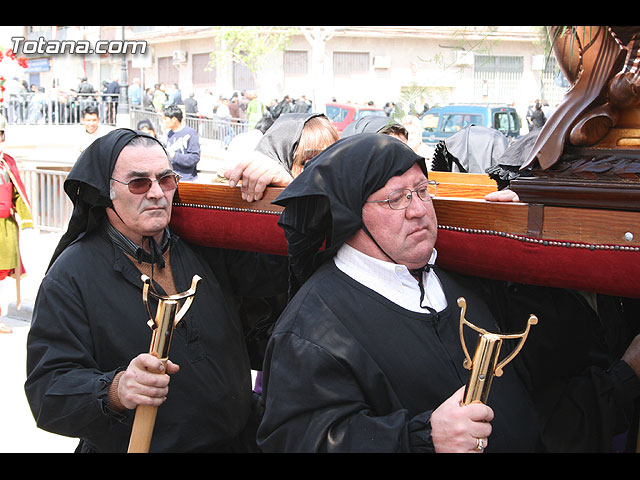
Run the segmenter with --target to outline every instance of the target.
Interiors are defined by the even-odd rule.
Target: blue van
[[[439,141],[447,138],[458,131],[472,124],[489,128],[493,128],[503,133],[511,142],[520,136],[521,122],[515,108],[506,106],[467,104],[457,104],[440,107],[435,107],[426,112],[421,118],[423,130],[422,137],[422,142],[435,146]]]

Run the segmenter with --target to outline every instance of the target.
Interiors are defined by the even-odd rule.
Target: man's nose
[[[152,181],[151,184],[149,191],[147,192],[147,196],[155,198],[158,198],[164,196],[164,192],[160,186],[159,182],[157,181]]]
[[[426,202],[422,201],[418,196],[416,192],[411,192],[412,197],[410,205],[407,207],[406,212],[407,216],[412,217],[419,217],[423,216],[427,213],[428,209],[428,205],[427,205],[430,201]]]

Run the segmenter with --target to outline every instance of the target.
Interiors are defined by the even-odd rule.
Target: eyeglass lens
[[[132,180],[127,184],[131,193],[138,194],[145,193],[150,190],[153,181],[157,181],[160,187],[164,191],[169,191],[175,189],[177,186],[177,178],[175,174],[170,174],[164,176],[157,180],[152,180],[148,178],[137,178]]]
[[[389,204],[391,208],[398,209],[406,208],[410,204],[412,199],[413,191],[409,189],[405,189],[397,191],[391,193],[388,198]],[[437,184],[428,183],[419,186],[415,191],[415,192],[422,201],[427,201],[436,194]]]

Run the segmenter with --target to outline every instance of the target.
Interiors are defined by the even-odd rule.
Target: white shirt
[[[371,257],[359,251],[345,243],[340,248],[334,258],[334,263],[339,269],[350,277],[367,287],[375,291],[392,302],[410,311],[424,313],[428,311],[420,306],[420,290],[417,280],[411,274],[406,266],[380,260]],[[423,281],[425,293],[423,304],[440,311],[446,309],[447,303],[440,281],[434,271],[430,271],[423,274]],[[435,248],[428,263],[433,264],[437,256]]]
[[[80,128],[82,129],[82,133],[80,133],[80,141],[78,147],[81,152],[83,151],[97,139],[105,135],[115,128],[109,125],[99,124],[95,132],[91,133],[87,132],[83,124]]]

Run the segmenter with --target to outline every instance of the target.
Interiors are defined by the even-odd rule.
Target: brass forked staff
[[[463,364],[464,368],[471,370],[471,375],[466,388],[462,404],[467,405],[473,402],[480,402],[486,404],[492,381],[494,376],[501,377],[503,369],[521,350],[528,335],[531,325],[537,324],[538,320],[536,316],[531,313],[525,331],[517,334],[499,334],[491,333],[468,322],[465,317],[466,309],[466,300],[461,296],[456,303],[461,307],[460,320],[460,337],[464,353],[466,358]],[[480,334],[473,359],[470,358],[463,336],[463,328],[465,324]],[[498,363],[498,358],[503,339],[521,339],[516,347],[503,361]]]
[[[161,296],[149,291],[150,278],[142,274],[141,278],[144,284],[142,293],[143,301],[149,315],[148,325],[153,331],[150,349],[149,353],[158,358],[166,365],[173,330],[184,316],[191,305],[194,297],[197,285],[202,278],[196,275],[192,279],[191,288],[185,292],[169,296]],[[148,453],[151,441],[158,407],[154,406],[139,405],[137,406],[128,449],[128,453]],[[154,321],[150,312],[148,299],[149,294],[158,300],[158,305]],[[179,311],[178,309],[180,300],[185,300]]]

